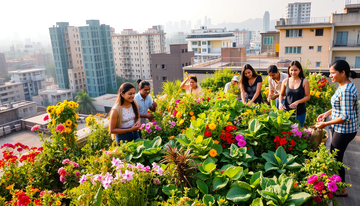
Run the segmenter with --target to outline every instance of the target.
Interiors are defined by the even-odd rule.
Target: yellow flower
[[[314,95],[314,91],[310,91],[310,95],[314,96],[312,95]]]
[[[53,126],[54,125],[56,124],[56,120],[54,118],[52,121]]]
[[[72,121],[69,119],[68,120],[67,119],[65,123],[67,126],[71,126],[72,125]]]
[[[214,140],[212,141],[216,144],[219,144],[219,141],[218,140]]]
[[[215,149],[211,149],[209,152],[209,154],[211,157],[215,157],[217,155],[217,151]]]
[[[182,119],[179,121],[179,125],[182,125],[184,123],[184,119]]]
[[[58,106],[62,103],[60,102],[59,102],[55,105]]]
[[[8,186],[7,185],[6,189],[12,189],[13,188],[15,184],[12,184]]]
[[[317,97],[318,98],[321,94],[321,92],[317,91],[315,95],[315,97]]]
[[[209,126],[209,127],[211,130],[215,130],[216,129],[216,125],[213,123],[212,122]]]
[[[174,136],[170,136],[169,139],[174,139],[176,137]]]
[[[77,140],[77,136],[74,136],[74,139]]]
[[[177,118],[181,118],[182,114],[181,112],[177,112],[176,116]]]
[[[232,125],[232,123],[231,122],[227,122],[228,125]]]
[[[63,140],[65,140],[65,137],[60,138]]]
[[[70,108],[74,108],[74,104],[71,102],[68,104]]]
[[[194,112],[192,111],[189,113],[192,117],[194,114]]]
[[[79,119],[79,117],[77,113],[75,113],[75,118],[78,119]]]
[[[195,120],[196,118],[197,117],[193,116],[192,115],[191,120]]]
[[[54,112],[54,108],[56,107],[52,106],[48,106],[47,109],[47,113],[52,114]]]
[[[58,200],[57,202],[56,200],[56,205],[60,206],[62,203]]]

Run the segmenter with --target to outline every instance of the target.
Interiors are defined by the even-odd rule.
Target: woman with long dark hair
[[[358,94],[357,89],[354,83],[350,81],[349,77],[354,78],[358,77],[354,71],[350,71],[350,66],[346,61],[342,60],[338,60],[333,63],[330,67],[330,77],[332,81],[340,84],[336,91],[331,100],[332,109],[318,116],[317,120],[318,122],[316,127],[321,129],[329,125],[331,125],[332,134],[331,151],[335,150],[335,149],[339,150],[337,154],[337,161],[342,162],[344,154],[348,144],[354,139],[356,135],[359,128],[359,117],[358,98]],[[342,166],[339,172],[341,178],[344,183],[345,181],[345,170]],[[345,187],[343,191],[339,196],[347,196],[347,191]],[[324,119],[331,115],[331,120],[327,122],[323,122]]]
[[[292,61],[288,69],[288,78],[282,82],[281,90],[279,98],[279,109],[291,110],[295,110],[296,119],[300,121],[301,127],[304,127],[306,116],[306,111],[305,102],[310,99],[310,86],[309,82],[305,77],[301,64],[297,61]],[[283,104],[283,99],[285,95],[285,104]]]
[[[186,94],[194,94],[195,97],[203,95],[202,94],[202,90],[200,86],[199,84],[198,86],[198,81],[196,76],[192,75],[190,75],[181,83],[180,88],[186,90]],[[186,84],[189,80],[189,85],[186,85]]]
[[[263,101],[261,93],[262,81],[262,77],[256,73],[256,72],[250,64],[245,64],[243,67],[241,74],[240,84],[241,96],[243,103],[246,104],[251,105],[255,103],[262,103]]]
[[[111,111],[109,126],[109,130],[112,136],[115,136],[114,140],[118,143],[121,141],[131,141],[140,137],[137,131],[141,127],[139,109],[137,102],[134,100],[135,94],[135,86],[130,83],[125,83],[120,86],[117,99]]]

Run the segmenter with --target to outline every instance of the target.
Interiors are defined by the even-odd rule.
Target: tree
[[[130,79],[126,79],[122,77],[118,76],[116,76],[117,88],[115,95],[118,91],[118,90],[122,84],[127,82],[132,83],[135,87],[137,93],[138,91],[136,80]]]
[[[96,111],[95,107],[92,102],[96,100],[95,99],[91,97],[83,90],[79,92],[78,92],[75,98],[75,101],[79,104],[78,111],[79,113],[84,114],[91,114],[91,113]]]

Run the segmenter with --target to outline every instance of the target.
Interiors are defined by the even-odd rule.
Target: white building
[[[48,89],[40,90],[39,91],[39,95],[33,97],[33,101],[39,106],[46,106],[55,105],[59,102],[62,102],[66,100],[68,101],[72,101],[73,100],[72,95],[72,90],[70,89],[56,89],[56,87],[49,87]]]
[[[4,78],[0,78],[0,103],[2,104],[16,101],[21,100],[25,100],[23,85],[21,82],[14,83],[8,82],[4,82]]]
[[[45,72],[46,68],[34,68],[32,69],[27,69],[21,70],[9,71],[9,74],[11,74],[11,78],[12,82],[21,82],[23,85],[25,100],[31,101],[33,96],[34,96],[38,95],[38,91],[44,88],[46,88],[46,81],[45,76],[46,78]]]
[[[213,28],[209,29],[205,26],[203,26],[199,29],[191,30],[191,34],[187,35],[186,39],[188,42],[188,51],[194,51],[195,57],[200,61],[204,61],[214,59],[221,57],[221,47],[232,47],[232,43],[235,42],[235,38],[234,33],[226,30],[226,28]]]
[[[293,3],[290,3],[286,6],[285,17],[291,24],[299,24],[308,23],[310,22],[311,6],[311,2],[297,2]]]
[[[236,46],[239,47],[245,47],[250,48],[251,32],[247,30],[241,30],[237,29],[233,31],[235,38]]]
[[[263,16],[263,31],[265,34],[268,30],[269,32],[270,20],[270,15],[268,11],[265,11],[264,15]]]
[[[112,35],[113,51],[114,57],[115,71],[116,75],[126,78],[130,78],[134,79],[138,78],[145,79],[152,77],[150,69],[150,62],[151,64],[150,54],[155,53],[162,53],[166,51],[166,43],[165,34],[163,30],[162,26],[154,26],[150,28],[143,33],[139,33],[131,29],[124,29],[120,34],[116,34]]]
[[[261,48],[261,32],[259,31],[252,31],[252,37],[250,43],[250,48],[249,53],[252,54],[260,54]]]

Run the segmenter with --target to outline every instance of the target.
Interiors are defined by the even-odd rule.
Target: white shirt
[[[268,90],[272,91],[273,89],[275,94],[279,94],[281,91],[281,87],[283,80],[284,80],[289,77],[288,76],[286,73],[280,73],[280,78],[279,82],[277,82],[274,80],[269,76],[269,85],[270,89]]]
[[[128,107],[130,108],[126,108],[122,107],[122,115],[121,124],[121,128],[131,128],[135,123],[135,114],[132,106]]]

